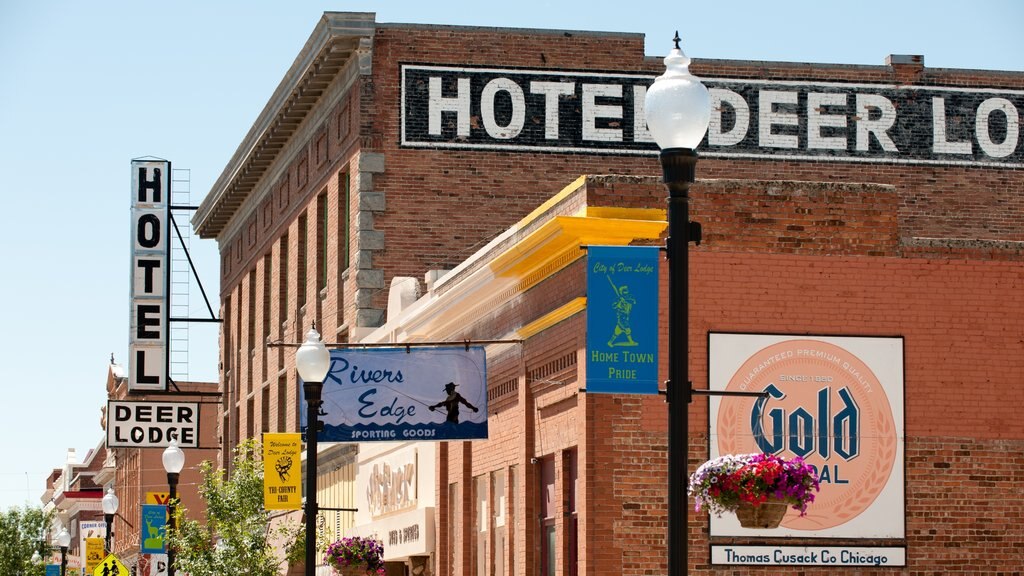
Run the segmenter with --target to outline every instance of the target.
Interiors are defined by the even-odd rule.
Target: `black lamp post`
[[[103,497],[101,502],[106,526],[104,549],[105,554],[111,554],[112,523],[119,506],[119,501],[114,492],[113,487],[109,487],[107,492]]]
[[[669,378],[667,392],[669,428],[668,435],[668,576],[677,576],[688,573],[688,510],[687,502],[688,408],[692,398],[692,388],[688,378],[688,248],[690,239],[699,240],[699,225],[690,223],[688,213],[688,189],[695,179],[696,148],[707,131],[710,119],[710,98],[707,88],[687,70],[691,60],[681,51],[677,32],[674,48],[665,59],[666,72],[656,79],[646,94],[645,111],[648,128],[661,150],[660,156],[664,181],[668,189],[668,237],[666,241],[666,253],[669,264]]]
[[[314,325],[307,334],[305,342],[300,346],[296,354],[296,369],[304,384],[304,397],[307,404],[307,418],[306,439],[307,447],[305,497],[305,576],[314,576],[316,565],[316,517],[318,513],[317,499],[317,446],[318,418],[321,405],[323,381],[329,371],[330,363],[330,355]]]
[[[61,576],[66,576],[67,560],[67,551],[71,541],[71,537],[66,528],[67,527],[62,527],[61,531],[57,534],[56,539],[58,545],[61,551],[61,565],[60,572]]]
[[[174,438],[162,454],[162,461],[167,476],[169,488],[168,505],[168,530],[172,532],[176,529],[175,503],[177,496],[177,487],[180,473],[184,466],[185,460],[184,452],[179,447]],[[174,555],[173,547],[167,545],[167,576],[175,576]]]

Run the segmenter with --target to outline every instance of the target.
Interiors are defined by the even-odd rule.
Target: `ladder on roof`
[[[190,306],[189,295],[192,276],[188,259],[187,252],[191,247],[192,229],[187,216],[184,224],[177,227],[177,233],[180,237],[180,241],[172,241],[170,259],[170,317],[185,318],[190,317]],[[169,327],[169,376],[176,381],[189,381],[189,322],[170,322]],[[191,169],[172,168],[171,197],[171,206],[191,206]]]

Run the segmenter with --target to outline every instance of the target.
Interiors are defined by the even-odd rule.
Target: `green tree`
[[[52,520],[52,513],[45,513],[39,508],[27,507],[23,509],[14,507],[0,514],[0,574],[7,575],[42,576],[45,572],[45,566],[41,563],[35,566],[31,561],[33,554],[38,551],[42,558],[48,558],[52,549],[47,543],[40,541],[40,535]]]
[[[168,543],[175,551],[175,568],[192,576],[220,576],[228,574],[251,576],[277,576],[280,561],[270,543],[270,534],[268,529],[269,513],[264,509],[263,490],[264,471],[259,442],[248,440],[236,446],[232,473],[228,478],[209,461],[202,462],[200,468],[203,479],[198,491],[206,506],[206,523],[186,518],[184,508],[176,508],[177,530],[169,530]],[[300,535],[293,533],[288,535],[292,543]]]

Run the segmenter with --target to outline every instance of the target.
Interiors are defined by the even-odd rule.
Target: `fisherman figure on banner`
[[[447,412],[446,423],[455,424],[459,424],[459,403],[463,404],[469,408],[474,412],[478,412],[478,408],[473,405],[465,399],[462,395],[455,391],[457,385],[453,382],[449,382],[444,387],[447,397],[439,402],[428,407],[430,411],[435,411],[436,408],[443,407]]]

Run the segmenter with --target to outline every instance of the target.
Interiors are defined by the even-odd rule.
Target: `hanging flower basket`
[[[689,478],[688,493],[695,499],[695,510],[700,511],[703,507],[720,517],[725,512],[735,513],[742,527],[763,529],[778,527],[790,506],[799,511],[801,516],[805,515],[808,504],[814,501],[814,492],[820,488],[815,470],[798,457],[788,460],[770,454],[748,454],[744,455],[727,455],[705,462]]]
[[[767,529],[778,528],[789,506],[787,502],[775,499],[771,499],[758,505],[747,502],[741,502],[735,510],[735,514],[741,526],[745,528]]]
[[[338,540],[329,545],[325,553],[324,560],[339,576],[384,576],[385,572],[383,556],[383,546],[380,541],[370,538],[355,536]]]

